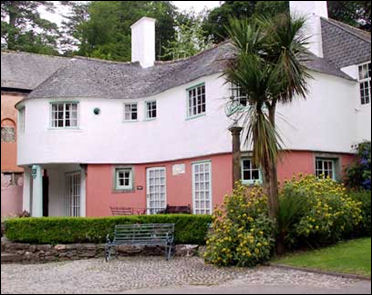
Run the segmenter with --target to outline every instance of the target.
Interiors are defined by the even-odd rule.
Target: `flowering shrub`
[[[347,186],[354,189],[358,189],[371,190],[371,142],[365,142],[361,143],[356,147],[357,151],[357,159],[352,164],[347,167],[345,171],[346,173],[345,182]]]
[[[213,220],[212,229],[207,238],[207,245],[204,257],[207,262],[222,266],[234,265],[241,266],[253,266],[263,262],[269,260],[273,247],[273,224],[267,216],[267,197],[264,193],[262,188],[257,186],[248,188],[240,184],[233,192],[231,196],[226,196],[223,204],[220,208],[215,210],[211,220]]]
[[[329,178],[320,179],[313,175],[304,176],[300,175],[285,182],[281,192],[281,199],[287,195],[295,195],[300,198],[305,209],[296,223],[292,224],[290,231],[291,238],[287,240],[293,243],[305,242],[308,244],[316,246],[323,244],[331,243],[341,239],[344,234],[352,231],[354,227],[362,220],[361,213],[361,202],[354,200],[348,196],[345,187]],[[293,247],[294,245],[288,245]]]

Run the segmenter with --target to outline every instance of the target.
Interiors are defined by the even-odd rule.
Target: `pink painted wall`
[[[280,159],[278,165],[278,179],[281,183],[285,180],[291,178],[299,173],[306,174],[315,174],[315,157],[316,153],[309,151],[289,151],[281,154]],[[345,168],[347,166],[352,162],[355,156],[351,154],[333,154],[338,156],[339,160],[341,177],[343,177]]]
[[[19,215],[22,211],[22,207],[23,179],[20,177],[17,184],[10,184],[10,176],[1,174],[1,217],[9,217]]]
[[[217,205],[221,204],[225,195],[231,192],[232,188],[232,154],[222,154],[205,157],[158,163],[131,165],[134,169],[134,187],[142,186],[143,190],[136,189],[132,192],[115,192],[113,189],[113,170],[116,165],[106,164],[88,165],[87,171],[86,200],[87,216],[108,216],[112,215],[110,207],[117,207],[146,208],[146,168],[157,167],[166,167],[167,203],[173,206],[192,205],[192,163],[196,161],[209,160],[212,162],[212,200],[213,208]],[[281,159],[278,165],[278,180],[281,182],[299,173],[306,174],[315,174],[315,153],[307,151],[293,151],[282,154]],[[345,165],[348,165],[353,159],[353,155],[343,154],[337,154],[340,162],[341,172],[343,172]],[[176,164],[185,164],[185,173],[178,175],[172,175],[172,166]]]
[[[110,207],[121,207],[146,208],[146,168],[157,167],[166,167],[167,199],[167,204],[175,206],[192,205],[192,163],[196,161],[205,160],[211,160],[212,164],[212,190],[213,208],[218,204],[222,203],[224,195],[231,192],[232,188],[232,182],[231,178],[232,170],[231,164],[232,158],[231,154],[223,154],[176,161],[157,163],[133,165],[134,169],[134,187],[142,186],[144,190],[137,190],[125,193],[113,191],[113,170],[115,166],[110,164],[98,165],[88,165],[87,171],[86,190],[86,204],[87,216],[112,216]],[[175,164],[185,164],[185,173],[178,175],[172,175],[172,166]]]

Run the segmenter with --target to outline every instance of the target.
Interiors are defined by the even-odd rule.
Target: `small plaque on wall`
[[[136,189],[139,190],[143,190],[143,186],[137,186]]]
[[[172,166],[172,175],[177,175],[184,174],[185,172],[185,164],[176,164]]]

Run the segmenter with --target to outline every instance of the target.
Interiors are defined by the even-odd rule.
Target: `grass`
[[[371,238],[363,238],[340,242],[333,246],[325,248],[303,252],[299,252],[276,258],[271,262],[279,264],[308,268],[320,270],[354,274],[371,277]]]

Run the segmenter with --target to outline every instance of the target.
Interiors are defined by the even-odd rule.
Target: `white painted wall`
[[[227,129],[231,122],[224,113],[225,97],[229,96],[228,87],[218,73],[182,86],[174,88],[152,97],[134,100],[118,100],[83,98],[79,99],[80,123],[79,129],[49,129],[50,113],[49,99],[35,99],[23,101],[26,107],[26,132],[18,137],[18,165],[57,163],[124,163],[128,164],[167,161],[219,153],[231,152],[231,135]],[[296,98],[292,104],[278,107],[277,116],[277,123],[287,149],[338,152],[351,152],[351,145],[359,142],[358,134],[366,130],[360,131],[355,110],[355,102],[358,98],[358,83],[340,78],[312,72],[314,79],[309,81],[310,92],[305,100]],[[186,119],[186,89],[201,82],[206,82],[207,115],[193,119]],[[124,102],[138,102],[139,118],[138,122],[123,122]],[[149,121],[145,120],[145,100],[157,100],[158,119]],[[98,116],[93,114],[94,107],[99,107],[102,111]]]

